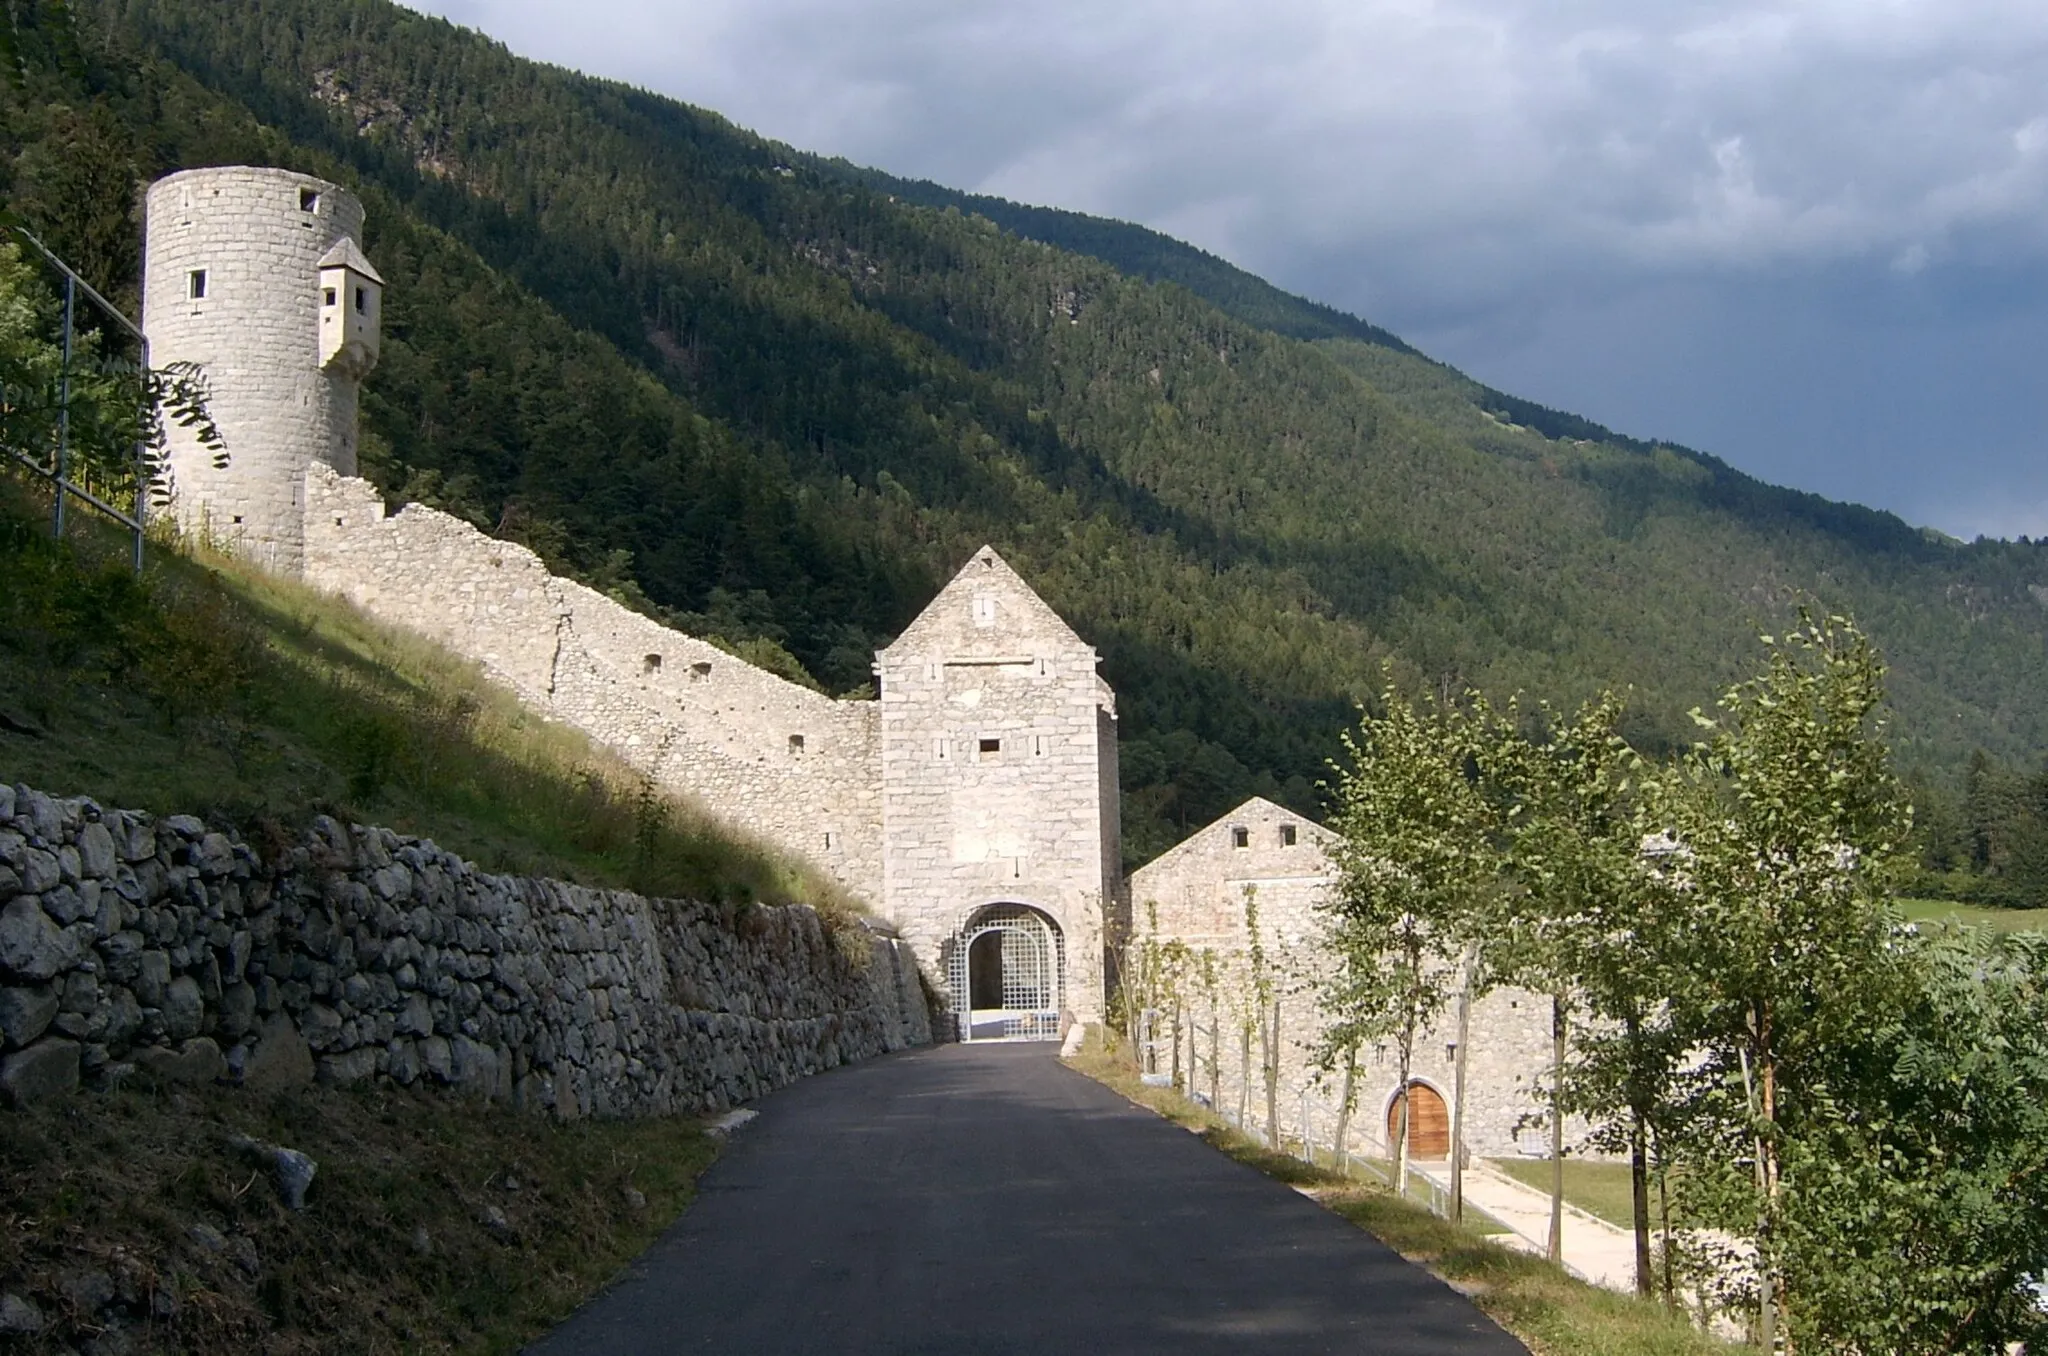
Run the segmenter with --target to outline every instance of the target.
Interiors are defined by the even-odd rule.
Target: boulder
[[[248,1057],[244,1068],[243,1081],[245,1086],[258,1091],[270,1091],[307,1084],[313,1081],[315,1068],[311,1050],[289,1017],[282,1013],[275,1013],[264,1022],[256,1045]]]
[[[80,1080],[81,1046],[74,1040],[51,1038],[0,1059],[0,1099],[15,1107],[24,1107],[77,1089]]]
[[[0,1034],[9,1050],[26,1046],[43,1035],[59,1011],[61,999],[53,986],[0,988]]]
[[[218,1080],[226,1073],[226,1062],[216,1042],[209,1038],[199,1037],[185,1042],[176,1049],[160,1046],[149,1047],[132,1052],[130,1059],[138,1068],[161,1084],[208,1084]]]
[[[78,959],[74,941],[43,911],[37,898],[30,894],[13,899],[0,912],[0,968],[19,979],[41,982],[49,980]]]

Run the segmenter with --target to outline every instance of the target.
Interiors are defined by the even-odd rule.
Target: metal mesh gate
[[[986,907],[973,913],[954,940],[949,967],[949,980],[962,1040],[1051,1040],[1059,1038],[1059,1016],[1064,994],[1064,949],[1061,931],[1046,915],[1026,905],[1003,904]]]

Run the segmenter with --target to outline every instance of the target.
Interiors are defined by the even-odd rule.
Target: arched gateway
[[[972,910],[949,945],[948,977],[962,1040],[1050,1040],[1059,1038],[1066,974],[1064,937],[1057,923],[1043,911],[1021,903],[996,903]]]

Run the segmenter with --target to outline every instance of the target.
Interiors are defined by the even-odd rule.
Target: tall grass
[[[127,540],[75,519],[69,540],[51,541],[46,506],[35,492],[0,474],[0,778],[162,813],[197,813],[229,819],[262,839],[290,832],[319,812],[429,837],[493,870],[547,875],[652,894],[728,902],[807,903],[843,922],[856,908],[830,879],[721,827],[577,732],[540,718],[466,662],[419,636],[379,624],[338,599],[189,544],[158,540],[141,580],[128,572]]]

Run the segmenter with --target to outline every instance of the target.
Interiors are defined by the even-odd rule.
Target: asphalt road
[[[1264,1354],[1357,1353],[1390,1356],[1527,1356],[1526,1350],[1455,1292],[1345,1221],[1058,1063],[1052,1044],[978,1044],[915,1051],[833,1071],[775,1093],[701,1182],[699,1200],[611,1287],[528,1351],[535,1356],[640,1356],[655,1353],[717,1353],[1002,1356],[1079,1353]]]

